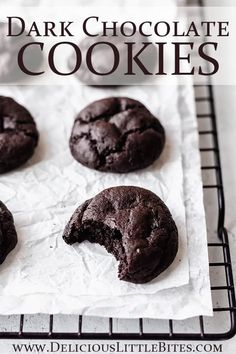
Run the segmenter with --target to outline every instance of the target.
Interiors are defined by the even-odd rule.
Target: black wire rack
[[[131,321],[136,330],[128,333],[119,331],[119,319],[104,319],[97,328],[98,332],[94,332],[84,330],[84,325],[87,319],[81,316],[73,316],[73,321],[77,323],[74,331],[68,332],[63,332],[54,329],[57,316],[50,315],[43,319],[45,323],[41,331],[30,332],[25,328],[29,319],[27,315],[22,315],[13,319],[18,327],[17,331],[10,331],[6,328],[0,332],[0,338],[37,339],[84,339],[149,340],[211,340],[230,339],[236,332],[236,304],[230,250],[227,230],[224,226],[225,207],[221,168],[217,133],[216,118],[214,104],[212,85],[195,85],[195,98],[198,111],[197,116],[199,124],[199,128],[200,144],[204,144],[200,147],[203,162],[207,160],[207,164],[202,165],[203,180],[211,181],[203,185],[205,198],[212,200],[216,209],[210,216],[216,224],[215,226],[208,226],[208,238],[209,258],[214,257],[209,263],[210,268],[211,286],[214,308],[214,318],[205,318],[201,316],[190,320],[195,322],[195,329],[191,332],[187,333],[186,328],[192,329],[193,325],[188,321],[186,327],[184,321],[169,320],[167,321],[151,321],[147,319],[142,319]],[[213,324],[213,331],[208,330],[210,320]],[[38,316],[34,315],[34,321],[38,322]],[[14,316],[8,316],[7,320],[11,321]],[[182,326],[183,331],[181,333],[177,328]],[[148,329],[152,324],[152,334]],[[211,145],[205,146],[206,142]],[[209,192],[212,197],[207,196]],[[107,329],[102,331],[102,327]],[[3,315],[0,319],[3,320]]]
[[[97,340],[101,339],[110,340],[205,340],[210,341],[228,339],[236,335],[236,302],[228,233],[224,225],[225,215],[225,206],[218,138],[213,90],[209,83],[194,85],[195,97],[199,130],[200,148],[202,160],[202,174],[207,219],[208,241],[210,275],[214,314],[213,318],[200,316],[192,319],[181,321],[171,320],[156,320],[142,319],[136,320],[102,319],[89,318],[92,324],[92,330],[86,330],[89,319],[82,316],[64,316],[44,315],[42,320],[41,315],[0,316],[0,339],[78,339]],[[34,331],[27,329],[29,322],[32,326],[32,320],[36,323],[45,323]],[[63,331],[58,324],[58,318],[60,323],[64,323]],[[68,321],[73,322],[73,329],[67,331],[71,326]]]

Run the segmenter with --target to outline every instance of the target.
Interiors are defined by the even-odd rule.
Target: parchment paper
[[[28,107],[36,119],[41,135],[40,145],[34,157],[26,167],[0,178],[0,196],[14,214],[19,238],[18,246],[0,269],[0,314],[45,312],[46,313],[78,313],[91,315],[125,317],[183,318],[198,314],[211,314],[211,305],[208,270],[205,224],[196,129],[196,121],[193,108],[193,100],[191,88],[187,87],[184,93],[188,98],[181,114],[185,119],[183,162],[186,172],[183,177],[181,154],[181,125],[178,103],[180,90],[176,87],[123,87],[117,90],[100,90],[80,86],[75,83],[75,87],[21,87],[1,88],[1,94],[10,95]],[[161,277],[146,285],[134,285],[118,281],[116,276],[117,263],[102,247],[86,243],[72,247],[65,245],[61,238],[62,231],[71,214],[78,205],[104,188],[122,184],[130,184],[145,187],[157,193],[168,205],[178,226],[180,237],[180,250],[174,263]],[[75,114],[89,102],[110,95],[125,95],[142,100],[154,114],[159,116],[167,131],[167,144],[161,159],[148,169],[126,175],[103,174],[89,170],[72,160],[68,148],[68,139]],[[189,249],[187,254],[186,227],[188,232]],[[185,212],[187,216],[187,226],[185,220]],[[188,263],[189,255],[190,269]]]
[[[185,90],[185,95],[189,98],[181,114],[187,122],[184,141],[184,168],[188,170],[184,180],[185,192],[182,188],[181,147],[181,129],[178,105],[178,87],[123,88],[115,92],[144,101],[154,114],[159,114],[167,132],[167,146],[161,160],[148,169],[127,175],[102,174],[88,169],[73,161],[68,150],[67,142],[73,120],[74,114],[88,102],[98,98],[111,95],[115,90],[100,91],[94,88],[76,87],[52,87],[10,88],[1,89],[2,94],[10,94],[23,103],[34,113],[41,133],[41,142],[36,155],[27,167],[1,177],[0,182],[1,197],[7,204],[14,214],[19,236],[19,245],[1,268],[0,309],[1,314],[42,312],[49,313],[79,313],[102,316],[133,317],[183,318],[199,314],[211,315],[211,305],[208,270],[204,209],[202,203],[201,181],[195,117],[193,109],[193,100],[190,87]],[[136,286],[132,284],[118,281],[116,277],[117,263],[102,247],[86,243],[73,247],[66,246],[61,239],[63,227],[73,211],[78,204],[107,186],[126,184],[139,185],[150,189],[159,194],[169,207],[178,225],[181,242],[180,253],[172,267],[159,278],[150,284]],[[180,286],[188,283],[189,270],[185,239],[185,209],[183,205],[184,193],[186,198],[190,269],[190,285]]]
[[[27,167],[0,178],[0,197],[14,213],[19,239],[18,245],[0,268],[0,314],[32,313],[41,312],[47,313],[82,314],[95,316],[136,318],[140,317],[180,319],[200,315],[212,315],[204,209],[202,199],[202,190],[199,159],[198,139],[191,82],[189,86],[177,87],[161,87],[123,88],[113,93],[119,95],[126,95],[142,100],[154,114],[158,113],[167,131],[168,143],[161,160],[153,166],[139,174],[130,174],[128,179],[124,176],[110,176],[89,171],[73,161],[66,146],[75,113],[92,100],[113,94],[112,90],[99,91],[84,87],[35,87],[1,88],[1,94],[11,95],[29,108],[37,120],[41,135],[40,145],[36,154]],[[106,187],[121,184],[130,184],[142,186],[152,190],[161,196],[169,207],[178,225],[181,243],[180,251],[173,266],[157,280],[145,286],[136,286],[120,282],[116,278],[117,263],[100,246],[85,244],[73,247],[66,246],[61,239],[61,233],[66,222],[77,205]],[[180,151],[181,143],[184,172],[184,177],[180,163]],[[188,253],[186,243],[186,228],[188,236]],[[181,132],[184,138],[181,142]],[[184,217],[186,212],[187,224]],[[179,112],[182,120],[181,126]]]
[[[55,313],[87,313],[91,315],[126,317],[174,317],[176,312],[174,305],[181,310],[183,306],[177,301],[183,301],[183,294],[189,297],[183,302],[193,310],[189,296],[193,299],[199,295],[199,283],[209,293],[207,281],[207,269],[206,240],[204,232],[204,212],[201,195],[201,182],[197,146],[187,146],[195,164],[188,167],[192,172],[198,186],[193,192],[183,176],[181,149],[182,139],[181,123],[178,104],[179,94],[177,86],[123,87],[119,89],[104,90],[78,86],[74,81],[74,87],[21,87],[1,88],[2,94],[10,95],[29,108],[35,117],[41,134],[40,145],[34,157],[27,166],[0,178],[0,187],[1,199],[9,206],[15,217],[19,240],[17,248],[8,258],[0,270],[1,283],[0,288],[0,312],[4,314],[13,313],[32,313],[36,312]],[[180,237],[180,250],[173,265],[161,276],[149,284],[137,285],[121,282],[117,278],[117,261],[101,247],[85,243],[71,247],[65,245],[61,238],[63,228],[76,207],[85,200],[93,196],[104,188],[121,184],[126,185],[136,185],[148,188],[160,196],[169,207],[177,224]],[[68,140],[75,115],[83,107],[94,100],[111,95],[124,95],[141,100],[154,114],[159,116],[166,130],[167,136],[167,144],[160,160],[148,169],[124,175],[104,174],[90,170],[73,161],[68,148]],[[190,280],[186,236],[186,227],[189,235],[197,229],[203,235],[199,247],[205,260],[201,263],[204,270],[199,269],[200,256],[192,255],[194,247],[189,250],[190,264]],[[188,200],[195,191],[200,189],[195,202],[196,210],[190,215],[184,204],[184,199]],[[199,271],[199,278],[195,285],[193,280],[196,267]],[[194,293],[189,294],[186,289],[188,282]],[[193,134],[187,131],[190,141],[195,142]],[[193,108],[193,100],[190,96],[189,106]],[[197,306],[197,311],[202,311],[201,306]],[[188,165],[183,159],[184,169]],[[196,135],[196,125],[192,128]],[[187,226],[185,220],[185,213],[187,213]],[[208,300],[207,307],[211,308]]]
[[[174,319],[179,320],[201,315],[208,316],[213,316],[209,273],[207,243],[205,215],[203,203],[203,195],[200,166],[200,158],[196,116],[195,112],[193,91],[191,79],[188,86],[179,86],[179,108],[182,120],[182,128],[183,142],[182,146],[183,156],[184,178],[184,188],[187,222],[188,246],[190,269],[190,280],[189,284],[176,288],[160,291],[155,294],[146,295],[135,295],[121,298],[117,297],[113,299],[112,305],[108,307],[105,299],[97,300],[94,307],[89,306],[82,313],[91,316],[105,316],[121,318],[123,317],[134,318],[147,317],[145,318]]]
[[[87,87],[77,86],[73,87],[38,87],[12,89],[11,95],[28,107],[35,115],[41,135],[41,141],[36,155],[27,167],[0,177],[0,191],[2,199],[14,214],[19,238],[19,245],[2,266],[0,270],[1,281],[0,288],[1,295],[7,296],[10,302],[11,296],[26,297],[30,294],[43,293],[48,300],[48,305],[43,307],[36,297],[34,303],[25,311],[51,312],[50,298],[53,293],[54,301],[58,301],[56,312],[64,311],[61,305],[61,296],[76,296],[91,295],[111,297],[116,295],[143,294],[154,293],[159,290],[183,285],[189,282],[189,272],[187,251],[185,213],[183,194],[183,180],[181,150],[181,137],[180,120],[178,112],[178,95],[175,87],[147,87],[144,92],[143,87],[104,90]],[[112,255],[108,254],[103,247],[86,242],[72,247],[65,244],[61,237],[64,226],[77,206],[105,188],[118,185],[137,185],[151,190],[161,197],[169,207],[178,226],[180,243],[179,252],[172,266],[158,278],[146,285],[137,285],[117,280],[117,263]],[[88,103],[98,98],[115,94],[126,95],[139,99],[149,107],[153,113],[159,115],[167,133],[167,144],[161,159],[151,167],[144,170],[128,174],[101,173],[84,167],[73,160],[68,148],[68,141],[75,114]],[[2,310],[0,304],[0,311],[7,311],[6,305]],[[11,94],[6,88],[2,93]]]

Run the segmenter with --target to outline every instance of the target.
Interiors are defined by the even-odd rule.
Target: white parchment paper
[[[144,295],[136,295],[125,297],[114,297],[112,304],[108,307],[105,298],[95,302],[94,308],[89,306],[82,313],[91,316],[100,316],[138,318],[143,317],[147,318],[172,319],[180,320],[201,315],[208,316],[213,316],[209,272],[206,227],[205,215],[203,203],[203,193],[201,177],[199,147],[193,91],[191,80],[188,86],[179,86],[179,109],[182,120],[182,128],[183,142],[182,146],[184,174],[184,188],[187,222],[188,244],[190,271],[190,279],[189,284],[176,288],[160,291],[154,294]]]
[[[35,294],[35,301],[27,306],[25,312],[51,312],[51,296],[56,304],[55,312],[64,312],[60,297],[75,296],[80,303],[80,296],[111,296],[126,296],[132,294],[151,294],[163,289],[180,286],[188,283],[189,279],[184,199],[183,194],[183,178],[181,148],[181,128],[178,110],[178,95],[175,87],[148,87],[144,89],[140,87],[104,90],[88,87],[68,87],[14,88],[1,90],[2,94],[9,94],[29,108],[37,121],[41,135],[41,140],[35,156],[26,167],[0,177],[0,196],[14,214],[20,243],[0,269],[1,284],[0,291],[1,297],[6,296],[11,304],[11,297],[26,298],[31,294]],[[169,207],[178,226],[180,245],[178,254],[171,267],[155,280],[145,285],[137,285],[117,280],[117,263],[113,256],[108,254],[103,247],[86,242],[72,247],[65,244],[61,237],[66,223],[77,206],[105,188],[118,185],[137,185],[151,190],[161,197]],[[75,114],[88,103],[96,99],[114,94],[131,96],[144,102],[153,113],[159,116],[166,130],[167,140],[165,150],[160,160],[147,169],[129,174],[121,174],[102,173],[88,169],[74,161],[68,149],[68,141]],[[47,306],[36,300],[39,293],[44,294],[48,301]],[[8,312],[7,305],[2,309],[0,304],[0,311]],[[13,311],[23,311],[17,308]]]
[[[211,315],[211,304],[208,269],[204,210],[202,202],[202,192],[197,135],[191,87],[186,88],[184,94],[187,99],[181,113],[184,129],[184,177],[182,172],[181,147],[181,129],[178,102],[179,96],[177,87],[122,88],[115,93],[131,96],[144,101],[152,112],[159,115],[167,131],[167,146],[161,160],[146,170],[126,175],[105,174],[90,170],[73,161],[67,145],[74,114],[87,103],[95,99],[114,94],[114,90],[101,91],[94,88],[80,87],[58,87],[20,88],[2,89],[2,94],[10,94],[28,107],[35,116],[41,133],[41,142],[36,154],[27,167],[1,177],[0,182],[1,197],[14,214],[19,237],[19,244],[1,268],[0,309],[1,314],[42,312],[47,313],[80,313],[92,315],[124,317],[184,318],[198,314]],[[107,254],[102,247],[86,243],[73,247],[66,246],[61,238],[64,225],[77,205],[107,186],[126,184],[139,185],[150,189],[159,194],[169,207],[177,223],[180,233],[180,252],[172,267],[152,283],[138,286],[118,281],[116,276],[117,264],[113,257]],[[190,268],[190,283],[185,233],[185,210],[182,199],[186,202]]]
[[[133,318],[140,317],[181,319],[198,315],[212,315],[212,310],[209,280],[205,222],[203,203],[195,113],[191,86],[183,87],[178,90],[176,87],[159,87],[155,88],[146,86],[139,89],[134,87],[103,91],[84,87],[23,87],[1,88],[1,94],[10,95],[30,109],[36,120],[41,134],[40,145],[34,157],[24,169],[0,177],[0,197],[14,213],[19,239],[18,245],[0,268],[0,314],[47,312],[48,313],[70,313]],[[61,239],[61,233],[65,224],[77,205],[106,187],[120,184],[128,184],[139,185],[150,189],[160,195],[170,208],[180,231],[180,251],[173,266],[156,281],[145,286],[136,286],[120,282],[116,278],[117,263],[100,246],[85,244],[73,247],[66,246]],[[142,100],[153,113],[159,115],[167,131],[167,146],[161,160],[147,170],[125,176],[106,175],[91,171],[73,161],[68,150],[67,143],[74,116],[85,104],[111,94],[126,95]],[[179,111],[182,119],[184,177],[180,163],[181,129]],[[40,0],[31,0],[28,4],[43,4]],[[185,233],[186,228],[188,235],[188,258]],[[83,0],[77,1],[75,5],[82,4]],[[188,218],[185,226],[185,212]],[[182,206],[185,199],[186,209]],[[180,106],[176,105],[180,97]]]

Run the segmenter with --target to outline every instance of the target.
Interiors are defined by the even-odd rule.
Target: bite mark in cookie
[[[113,254],[119,262],[119,279],[135,283],[145,283],[150,281],[156,277],[166,269],[174,260],[178,250],[178,232],[174,221],[168,209],[162,200],[153,193],[143,188],[126,186],[108,188],[84,203],[75,211],[65,229],[63,236],[64,241],[69,244],[80,243],[86,240],[92,243],[97,243],[105,247],[108,252]]]

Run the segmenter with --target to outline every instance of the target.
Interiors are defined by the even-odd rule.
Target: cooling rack
[[[130,320],[94,318],[79,316],[34,315],[8,316],[0,316],[0,338],[11,339],[83,339],[96,340],[100,339],[113,340],[204,340],[210,341],[228,339],[236,334],[236,304],[228,233],[224,225],[225,215],[225,205],[217,130],[214,96],[212,85],[208,82],[194,84],[196,106],[199,131],[200,149],[202,161],[202,174],[207,222],[209,261],[214,316],[210,318],[201,316],[182,321],[172,320],[152,320],[148,319]],[[203,5],[200,0],[191,1],[192,5]]]

